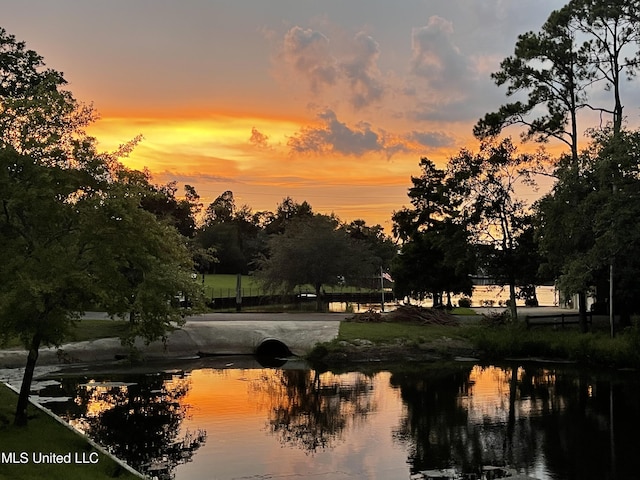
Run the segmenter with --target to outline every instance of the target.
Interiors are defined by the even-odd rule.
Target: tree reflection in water
[[[354,456],[353,472],[362,472],[361,463],[367,454],[379,455],[380,449],[392,449],[401,465],[382,463],[393,472],[410,464],[409,474],[424,470],[453,468],[466,473],[479,472],[483,465],[508,466],[534,478],[574,480],[638,478],[637,454],[640,448],[636,427],[640,424],[640,384],[636,373],[586,371],[574,367],[516,363],[505,367],[435,364],[415,366],[415,371],[386,370],[372,376],[362,373],[332,374],[299,369],[253,369],[248,372],[219,370],[217,374],[250,381],[238,387],[228,382],[199,383],[204,375],[187,376],[171,374],[125,377],[136,384],[91,384],[78,387],[75,380],[63,380],[63,395],[75,398],[75,404],[63,404],[62,416],[78,418],[87,433],[135,466],[159,465],[165,469],[162,478],[171,478],[177,465],[189,461],[205,439],[203,431],[184,436],[185,420],[190,411],[186,401],[207,401],[210,388],[229,388],[229,392],[217,391],[214,402],[198,413],[214,412],[212,421],[200,416],[194,425],[206,423],[213,437],[233,435],[234,424],[266,429],[269,438],[295,452],[310,455],[309,465],[333,455],[348,466],[355,445],[369,445],[367,435],[375,434],[385,437],[368,452],[366,447]],[[260,449],[262,462],[251,468],[238,467],[236,477],[271,471],[264,457],[273,450],[252,431],[241,431],[225,445],[229,449],[212,453],[213,445],[208,445],[200,469],[208,473],[212,462],[226,462],[230,454],[239,464],[245,463],[243,447],[250,441]],[[219,406],[234,394],[240,397],[231,403],[241,405],[235,414],[219,417],[211,406]],[[256,414],[245,424],[245,402]],[[285,464],[290,451],[280,454]],[[282,468],[282,473],[290,474],[296,470]],[[199,391],[191,400],[184,396]]]
[[[373,398],[369,393],[373,387],[371,378],[361,373],[356,373],[337,376],[332,374],[320,374],[316,371],[304,370],[279,370],[264,376],[253,385],[254,391],[263,393],[270,413],[268,427],[272,434],[278,437],[282,444],[299,448],[310,454],[330,448],[340,439],[345,428],[361,420],[376,409]]]
[[[473,460],[473,454],[457,458],[451,456],[455,445],[464,443],[473,451],[477,450],[473,445],[478,439],[468,438],[467,425],[467,411],[458,402],[459,394],[470,389],[469,378],[470,368],[449,370],[441,369],[412,372],[393,373],[390,381],[392,385],[401,389],[401,395],[406,407],[406,415],[393,435],[398,441],[409,444],[409,461],[413,473],[423,470],[447,468],[456,465],[466,468]]]
[[[155,375],[146,375],[135,378],[134,383],[92,382],[82,385],[78,385],[73,416],[82,420],[76,420],[75,425],[96,441],[135,468],[161,479],[172,479],[177,465],[190,461],[196,451],[206,440],[206,431],[188,432],[181,438],[177,438],[181,423],[187,415],[189,406],[180,402],[190,388],[190,378],[180,375],[163,373]]]
[[[546,472],[553,472],[553,478],[578,479],[633,478],[638,469],[630,460],[621,461],[622,457],[633,458],[632,450],[638,446],[635,429],[640,422],[640,410],[637,403],[640,394],[637,382],[617,381],[609,374],[602,376],[565,367],[557,369],[538,366],[513,365],[506,368],[487,367],[429,370],[412,373],[394,373],[391,378],[392,385],[399,387],[407,409],[406,415],[393,435],[409,447],[409,460],[413,474],[422,470],[454,467],[463,472],[479,472],[483,465],[508,466],[530,475],[536,465],[544,464]]]

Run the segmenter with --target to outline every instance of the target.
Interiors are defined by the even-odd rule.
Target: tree
[[[305,201],[298,203],[290,197],[285,197],[277,207],[276,212],[272,217],[270,222],[265,225],[265,232],[270,235],[284,232],[288,224],[296,218],[307,218],[314,215],[311,205]]]
[[[452,193],[446,171],[438,168],[431,160],[424,158],[419,162],[423,173],[418,177],[411,177],[413,185],[407,192],[413,208],[404,208],[393,214],[393,233],[402,241],[401,252],[394,260],[392,272],[396,282],[395,287],[397,294],[417,298],[432,297],[434,306],[443,305],[442,292],[446,292],[449,306],[451,293],[463,293],[471,295],[472,287],[470,276],[475,270],[475,258],[473,249],[469,243],[469,236],[464,225],[460,222],[459,201]]]
[[[463,148],[458,155],[449,160],[450,184],[453,191],[452,195],[457,196],[463,222],[469,230],[476,244],[485,246],[484,250],[490,253],[485,257],[494,272],[498,273],[496,280],[509,286],[511,317],[517,320],[516,291],[520,263],[518,243],[530,225],[531,221],[528,205],[516,195],[516,187],[532,182],[530,171],[539,160],[534,155],[519,154],[509,138],[496,142],[482,142],[479,152],[475,154]]]
[[[91,272],[98,278],[108,281],[109,285],[99,290],[98,302],[109,314],[121,316],[129,315],[130,325],[127,340],[131,345],[137,335],[149,340],[164,338],[173,323],[183,323],[183,311],[176,307],[200,303],[200,289],[192,279],[193,263],[187,239],[178,232],[172,216],[161,220],[156,215],[142,207],[150,191],[155,194],[155,190],[140,173],[120,166],[113,174],[113,180],[102,185],[100,195],[87,201],[87,207],[90,211],[81,228],[90,228],[89,235],[96,236],[99,240],[86,239],[87,245],[100,246],[101,261],[92,263]]]
[[[18,41],[4,29],[0,27],[0,147],[11,147],[18,153],[32,156],[36,161],[53,163],[68,161],[59,155],[62,151],[67,153],[74,147],[73,139],[96,117],[92,107],[81,104],[64,87],[67,83],[61,73],[51,69],[45,69],[43,58],[34,51],[26,49],[26,43]]]
[[[492,75],[498,85],[509,84],[507,95],[528,91],[528,102],[516,102],[502,106],[497,112],[487,114],[474,128],[474,132],[479,138],[495,137],[508,125],[518,124],[526,127],[524,138],[535,138],[541,142],[554,137],[570,146],[570,160],[575,164],[564,171],[579,174],[580,166],[578,114],[584,107],[610,116],[614,134],[619,134],[623,124],[622,82],[635,76],[640,65],[640,2],[636,0],[571,0],[567,5],[551,14],[539,33],[530,32],[519,37],[514,56],[505,59],[501,65],[502,70]],[[599,84],[612,94],[612,107],[607,107],[594,103]],[[586,330],[586,290],[578,292],[581,327]],[[582,198],[566,199],[572,205],[567,215],[576,210]],[[588,231],[589,225],[581,225],[581,230]],[[575,184],[581,180],[575,177],[570,179]],[[614,183],[609,190],[615,192],[616,187]],[[611,273],[614,260],[610,258]],[[577,241],[574,250],[581,245]],[[531,119],[531,114],[540,116]]]
[[[540,244],[543,250],[546,268],[556,276],[562,290],[570,294],[596,287],[597,297],[596,308],[608,306],[610,301],[609,282],[611,262],[615,259],[614,295],[616,310],[627,322],[632,313],[636,312],[635,300],[638,288],[640,232],[636,227],[640,209],[640,132],[628,132],[623,130],[616,135],[611,131],[597,132],[589,149],[582,153],[578,164],[568,160],[561,161],[556,168],[557,181],[552,191],[536,204],[537,217],[541,225]],[[616,185],[616,191],[612,192],[612,184]]]
[[[517,101],[500,107],[498,111],[488,114],[475,125],[474,132],[478,138],[496,137],[507,126],[517,124],[526,127],[524,138],[542,141],[554,138],[570,146],[571,158],[576,162],[579,152],[579,137],[583,134],[578,126],[578,113],[585,108],[610,115],[614,132],[620,132],[623,120],[623,105],[621,95],[622,82],[635,76],[640,65],[640,0],[571,0],[566,6],[551,13],[539,33],[529,32],[518,37],[514,54],[501,62],[501,70],[491,75],[498,86],[508,84],[507,95],[512,96],[521,92],[528,92],[527,102]],[[592,103],[597,84],[605,83],[603,89],[612,93],[613,104],[610,108]],[[539,115],[531,120],[530,115]]]
[[[204,221],[205,225],[209,225],[227,222],[231,221],[235,214],[236,208],[234,197],[232,191],[225,191],[212,202],[207,208],[205,212],[205,217]]]
[[[181,199],[176,198],[177,189],[175,180],[165,185],[156,186],[151,184],[150,175],[145,171],[144,178],[140,179],[144,191],[141,203],[142,208],[154,214],[160,221],[164,221],[174,226],[179,233],[185,237],[190,238],[194,237],[196,230],[196,216],[200,211],[203,205],[199,202],[200,198],[193,186],[189,185],[185,185],[185,197]]]
[[[249,205],[243,205],[239,208],[236,207],[233,192],[225,191],[208,206],[204,224],[198,231],[196,237],[196,242],[201,251],[215,250],[216,262],[209,262],[209,271],[215,271],[219,273],[247,273],[251,270],[256,259],[266,249],[266,241],[263,234],[263,228],[259,224],[261,219],[260,214],[253,214]]]
[[[271,291],[292,292],[296,286],[311,284],[315,289],[318,311],[322,309],[322,287],[326,285],[337,285],[342,277],[352,283],[361,276],[374,274],[375,270],[370,253],[364,245],[358,244],[342,229],[336,219],[328,216],[316,214],[312,216],[291,221],[283,233],[272,236],[269,240],[269,256],[262,260],[257,275]]]
[[[474,127],[474,134],[481,139],[498,136],[504,128],[514,124],[526,127],[522,138],[545,142],[551,138],[561,141],[569,147],[574,158],[578,156],[578,144],[580,133],[578,127],[578,112],[586,106],[587,94],[586,90],[594,76],[588,67],[585,53],[581,51],[575,40],[575,30],[571,24],[571,16],[566,7],[551,14],[539,33],[528,32],[519,36],[515,46],[514,55],[502,60],[501,70],[491,75],[498,86],[508,85],[507,96],[513,96],[527,91],[527,102],[518,101],[501,106],[498,111],[486,114]],[[531,114],[540,116],[531,119]]]
[[[16,409],[15,424],[26,424],[26,411],[32,378],[41,345],[60,345],[87,304],[101,301],[115,314],[136,307],[139,315],[132,324],[130,336],[142,335],[146,342],[162,338],[172,323],[183,321],[175,298],[180,292],[190,294],[196,302],[198,293],[190,276],[191,267],[184,240],[174,229],[140,207],[144,196],[136,181],[145,174],[125,170],[118,162],[117,155],[97,154],[93,139],[86,137],[80,127],[89,119],[70,93],[61,89],[65,83],[61,73],[43,69],[43,59],[0,29],[0,201],[0,242],[3,246],[4,261],[0,263],[0,327],[3,337],[18,336],[29,353]],[[131,145],[125,145],[118,153],[126,153]]]
[[[395,281],[395,289],[396,295],[413,298],[422,299],[429,296],[433,299],[433,307],[439,307],[444,306],[443,291],[447,296],[447,307],[451,307],[451,294],[463,293],[471,296],[473,286],[470,276],[474,271],[475,265],[475,257],[474,252],[468,242],[468,235],[464,227],[452,222],[447,222],[434,229],[414,233],[409,240],[402,245],[400,252],[394,260],[391,271]]]
[[[571,0],[565,8],[573,20],[576,30],[586,36],[581,48],[592,78],[605,84],[605,90],[610,91],[613,97],[613,106],[609,108],[601,107],[595,110],[611,115],[614,135],[620,133],[623,123],[623,106],[621,94],[622,80],[635,77],[640,66],[640,0]]]
[[[365,220],[357,219],[343,226],[348,235],[358,243],[363,245],[373,254],[372,263],[380,266],[384,269],[389,269],[392,259],[396,256],[397,247],[391,238],[384,234],[383,227],[377,224],[373,226],[368,226]]]

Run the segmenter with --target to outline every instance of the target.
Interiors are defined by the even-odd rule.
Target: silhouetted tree
[[[289,223],[283,233],[271,236],[269,240],[269,256],[262,260],[257,275],[271,291],[292,292],[296,286],[308,284],[312,285],[316,293],[318,310],[322,309],[322,285],[337,285],[344,278],[349,283],[363,276],[372,275],[375,270],[371,253],[365,245],[359,244],[348,235],[335,218],[317,214],[318,215],[301,217]]]

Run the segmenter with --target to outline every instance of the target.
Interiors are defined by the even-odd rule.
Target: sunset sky
[[[391,231],[390,213],[406,205],[410,176],[419,174],[418,162],[424,155],[441,164],[461,147],[474,145],[470,129],[479,118],[506,101],[504,90],[495,86],[489,76],[512,51],[518,34],[539,29],[551,11],[564,5],[564,0],[322,0],[246,0],[228,1],[184,0],[180,2],[153,0],[70,1],[0,0],[2,27],[42,55],[48,66],[63,71],[76,98],[93,104],[102,117],[90,130],[106,151],[140,134],[145,138],[125,164],[137,168],[148,167],[158,184],[173,180],[194,185],[206,205],[225,190],[233,190],[238,205],[247,204],[256,210],[273,210],[285,196],[308,201],[318,213],[336,213],[344,222],[360,218]]]

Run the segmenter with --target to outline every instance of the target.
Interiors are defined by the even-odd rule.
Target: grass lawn
[[[92,340],[100,338],[117,337],[123,336],[126,332],[128,326],[128,322],[119,320],[95,320],[87,319],[79,322],[73,330],[70,337],[70,341],[79,341]]]
[[[206,297],[231,297],[235,296],[236,289],[237,275],[233,274],[205,274],[203,284]],[[241,281],[244,296],[260,295],[264,294],[262,286],[255,276],[247,275],[243,275]],[[353,286],[324,286],[324,290],[329,293],[342,292],[348,293],[359,292],[367,292],[371,291],[370,289],[351,287]],[[315,291],[312,285],[303,285],[295,288],[295,292],[314,293]],[[195,281],[202,282],[201,274]]]
[[[465,333],[465,328],[458,327],[423,325],[395,322],[366,323],[354,322],[341,322],[339,333],[338,340],[351,341],[358,339],[365,339],[375,343],[391,343],[397,339],[401,339],[424,342],[438,339],[443,337],[454,338],[466,338]]]
[[[469,316],[478,315],[478,314],[474,309],[465,307],[455,307],[450,313],[454,315],[462,315]]]
[[[71,342],[100,339],[98,338],[120,337],[125,333],[127,328],[127,322],[118,320],[87,320],[78,321],[72,330],[67,341]],[[10,338],[7,344],[0,346],[0,348],[19,348],[23,346],[18,338]]]
[[[415,344],[423,344],[444,338],[466,340],[486,359],[523,358],[540,358],[570,360],[585,364],[606,367],[640,367],[640,327],[633,327],[618,333],[615,338],[610,338],[608,332],[596,331],[584,334],[575,329],[556,330],[552,328],[536,328],[528,329],[522,324],[489,326],[480,324],[453,326],[422,325],[385,322],[375,323],[341,322],[338,339],[350,342],[356,339],[368,340],[377,344],[392,344],[399,338]]]
[[[226,297],[228,291],[233,296],[235,295],[237,275],[231,274],[206,274],[204,277],[204,283],[205,291],[208,292],[215,288],[216,296],[218,296],[219,292],[223,292]],[[262,287],[255,277],[247,275],[243,275],[241,280],[243,289],[247,290],[257,291]],[[202,282],[202,277],[200,274],[196,280],[198,282]]]
[[[0,385],[0,453],[5,455],[14,451],[19,461],[21,453],[25,452],[29,463],[8,463],[3,460],[0,475],[1,480],[54,480],[87,479],[98,480],[115,478],[126,480],[139,478],[125,470],[108,457],[98,453],[97,457],[91,455],[95,450],[84,438],[61,425],[43,412],[33,406],[29,406],[29,424],[25,427],[13,427],[13,418],[17,397],[15,393],[3,385]],[[47,454],[52,452],[63,455],[70,454],[71,463],[49,464],[34,464],[32,454]],[[79,461],[91,459],[97,459],[97,463],[76,463],[76,454]]]

